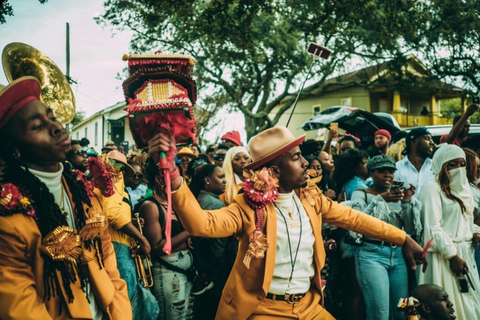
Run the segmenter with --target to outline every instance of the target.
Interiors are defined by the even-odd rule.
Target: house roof
[[[113,105],[97,112],[91,116],[85,119],[76,125],[71,129],[72,131],[94,119],[105,114],[108,114],[117,111],[126,107],[126,105],[125,101],[120,101]],[[127,114],[127,112],[125,112],[125,117]]]
[[[411,92],[436,93],[440,98],[459,97],[464,91],[464,89],[444,82],[435,77],[423,63],[417,58],[411,54],[401,58],[388,61],[335,77],[326,80],[322,83],[318,82],[304,89],[304,92],[311,96],[320,96],[326,93],[353,86],[360,86],[369,89],[376,89],[380,88],[406,90]]]

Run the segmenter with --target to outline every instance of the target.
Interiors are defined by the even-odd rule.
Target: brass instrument
[[[146,288],[149,288],[153,286],[153,276],[151,268],[151,260],[139,253],[140,247],[135,239],[131,239],[131,244],[130,248],[132,257],[135,263],[136,268],[139,281],[141,281]],[[134,213],[134,219],[132,219],[132,223],[140,232],[143,236],[143,230],[140,221],[139,213]]]
[[[53,110],[55,116],[59,122],[65,125],[71,122],[75,115],[75,100],[73,92],[67,79],[63,73],[54,62],[39,50],[26,44],[15,42],[7,45],[4,49],[2,55],[2,63],[7,80],[11,82],[23,76],[33,76],[37,78],[41,85],[41,98],[44,103]]]

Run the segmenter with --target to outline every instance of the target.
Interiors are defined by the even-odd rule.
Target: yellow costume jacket
[[[13,319],[27,320],[32,319],[92,319],[88,302],[78,279],[71,287],[74,297],[73,303],[66,303],[68,299],[63,287],[62,280],[59,272],[57,272],[62,292],[44,302],[44,260],[40,252],[40,247],[42,243],[42,236],[33,218],[27,215],[18,213],[13,215],[0,217],[0,319],[4,320]],[[90,251],[83,249],[81,253],[89,258],[88,266],[90,277],[90,283],[98,304],[105,314],[105,319],[126,320],[132,319],[132,313],[126,283],[121,279],[117,268],[115,254],[106,225],[101,236],[103,256],[103,268],[97,263],[95,247]],[[104,213],[101,204],[94,196],[91,200],[92,206],[86,212],[87,218]],[[70,201],[73,209],[75,203]],[[71,193],[67,190],[71,198]]]
[[[205,237],[225,237],[236,234],[239,239],[239,246],[236,260],[226,284],[223,293],[217,312],[216,319],[246,319],[252,314],[268,292],[272,280],[275,264],[276,232],[276,212],[273,204],[269,204],[265,209],[265,223],[263,231],[266,235],[269,246],[264,259],[252,259],[249,270],[245,267],[243,260],[249,244],[249,236],[255,229],[256,216],[254,210],[250,208],[244,200],[242,195],[237,195],[233,203],[229,206],[218,210],[206,211],[202,210],[186,185],[182,185],[172,196],[173,205],[184,227],[192,236]],[[316,272],[312,281],[315,288],[321,288],[321,277],[320,272],[324,265],[326,254],[324,248],[321,232],[322,223],[324,222],[361,233],[369,237],[386,241],[399,245],[403,244],[406,236],[405,232],[368,215],[337,203],[324,196],[315,186],[299,190],[298,195],[309,217],[315,239],[313,261]]]

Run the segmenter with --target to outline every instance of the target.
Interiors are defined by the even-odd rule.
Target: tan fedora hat
[[[286,152],[296,146],[302,143],[305,139],[306,134],[303,134],[296,139],[291,132],[285,127],[281,126],[277,126],[263,131],[250,139],[249,145],[250,154],[253,162],[243,167],[246,169],[255,169],[265,164]]]
[[[120,163],[124,165],[126,169],[127,170],[131,172],[133,174],[135,173],[135,169],[130,165],[128,164],[126,156],[121,152],[116,150],[114,150],[109,152],[108,151],[107,157],[110,159]]]

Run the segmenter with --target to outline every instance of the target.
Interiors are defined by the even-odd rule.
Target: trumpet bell
[[[53,61],[40,51],[33,47],[23,43],[9,43],[4,49],[2,55],[2,63],[7,80],[11,82],[23,76],[33,76],[37,78],[41,85],[41,98],[44,104],[52,109],[58,121],[64,125],[70,123],[73,119],[75,115],[75,100],[73,92],[67,79],[63,73]]]

